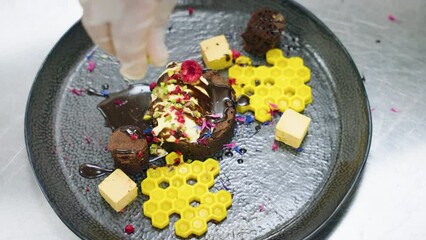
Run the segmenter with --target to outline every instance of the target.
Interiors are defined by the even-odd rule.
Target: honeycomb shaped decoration
[[[166,156],[166,161],[169,166],[147,169],[147,178],[142,181],[141,185],[142,193],[149,196],[150,199],[143,204],[143,211],[144,215],[150,218],[153,226],[157,228],[162,229],[169,225],[169,216],[174,213],[179,214],[180,218],[174,225],[176,235],[183,238],[187,238],[191,235],[202,236],[207,230],[207,222],[212,221],[219,222],[225,219],[227,215],[227,208],[231,206],[232,202],[232,195],[223,189],[215,193],[210,192],[209,188],[213,186],[215,177],[219,172],[219,163],[215,160],[210,158],[203,162],[196,160],[190,163],[184,163],[181,155],[173,152]],[[181,163],[176,165],[177,161]]]
[[[311,79],[311,72],[309,68],[305,66],[302,58],[298,57],[285,57],[280,49],[271,49],[266,54],[266,62],[273,66],[252,66],[247,59],[236,59],[236,62],[243,62],[246,64],[236,64],[228,69],[228,75],[230,79],[235,79],[235,83],[232,86],[236,93],[237,99],[242,95],[246,95],[250,100],[248,105],[243,106],[237,105],[238,112],[243,113],[247,111],[253,111],[256,120],[260,122],[265,122],[271,119],[270,110],[278,111],[282,112],[289,108],[299,112],[303,111],[306,105],[312,102],[312,97],[311,88],[305,84]]]

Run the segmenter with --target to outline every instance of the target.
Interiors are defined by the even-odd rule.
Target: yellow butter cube
[[[219,70],[224,69],[232,65],[232,52],[226,39],[224,35],[220,35],[200,42],[201,52],[203,60],[206,66],[211,69],[215,70]]]
[[[291,109],[287,109],[282,115],[279,121],[276,126],[275,133],[275,139],[295,148],[299,148],[309,128],[311,120],[310,118]]]
[[[137,197],[137,186],[135,182],[131,179],[120,169],[117,169],[106,178],[98,185],[98,189],[100,194],[111,206],[114,210],[118,212],[125,208],[129,204]]]

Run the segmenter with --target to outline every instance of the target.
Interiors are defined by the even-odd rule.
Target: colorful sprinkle
[[[304,149],[301,147],[297,148],[294,150],[298,153],[302,152]]]
[[[78,89],[70,87],[69,86],[70,91],[74,94],[78,96],[83,96],[83,92],[85,92],[85,90],[83,89]]]
[[[228,79],[229,86],[230,85],[235,85],[236,83],[236,79],[235,78],[232,78]]]
[[[237,146],[237,143],[233,142],[226,144],[223,145],[223,146],[228,149],[231,149]]]
[[[392,112],[394,112],[397,113],[401,111],[399,110],[394,107],[393,107],[389,110]]]
[[[90,52],[88,52],[90,53],[86,55],[86,59],[88,60],[92,60],[91,59],[95,53],[97,51],[95,49],[93,50]]]
[[[188,7],[187,10],[189,15],[192,15],[194,13],[194,9],[192,7]]]
[[[245,124],[249,124],[253,122],[254,122],[254,117],[251,115],[246,115],[245,118]]]
[[[142,158],[143,156],[143,154],[141,150],[137,152],[137,157]]]
[[[86,135],[85,140],[87,144],[91,144],[92,141],[90,137],[87,136]]]
[[[154,87],[155,88],[157,84],[156,82],[153,82],[149,85],[150,91],[153,91]]]
[[[265,211],[265,207],[264,203],[260,203],[262,204],[259,206],[259,212],[264,212]]]
[[[131,141],[132,140],[134,141],[138,139],[138,135],[133,133],[134,134],[130,134]]]
[[[391,14],[388,15],[388,20],[392,22],[397,22],[397,20],[395,16]]]
[[[245,122],[245,118],[242,116],[236,116],[235,119],[237,122],[244,123]]]
[[[109,90],[108,89],[104,89],[100,92],[102,96],[107,97],[109,96]]]
[[[233,61],[235,61],[237,58],[241,56],[241,53],[233,49],[231,49]]]
[[[217,114],[206,115],[209,117],[214,118],[222,118],[223,116],[223,114],[221,113]]]
[[[278,145],[276,140],[275,139],[272,145],[272,151],[276,151],[278,149]]]
[[[126,101],[124,101],[118,98],[114,100],[114,104],[118,106],[122,106],[126,104],[127,103],[127,99]]]
[[[129,224],[127,226],[126,224],[124,231],[126,232],[124,233],[130,234],[134,233],[135,229],[133,225]]]
[[[273,103],[269,103],[269,106],[273,109],[271,110],[275,110],[279,108],[278,107],[277,105]]]
[[[89,60],[87,69],[89,72],[93,72],[93,70],[94,70],[96,66],[96,62],[92,60]]]
[[[222,179],[219,179],[223,188],[228,191],[230,190],[225,184]]]
[[[233,149],[238,153],[241,155],[243,155],[243,154],[238,147],[239,146],[235,146]]]

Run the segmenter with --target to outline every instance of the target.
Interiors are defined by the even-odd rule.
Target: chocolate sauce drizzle
[[[79,174],[83,177],[91,179],[97,178],[107,174],[113,173],[112,172],[115,170],[104,168],[98,165],[89,163],[85,163],[79,166]]]
[[[142,129],[146,129],[148,127],[148,123],[143,120],[143,118],[151,102],[151,92],[148,85],[136,84],[134,85],[130,85],[128,88],[118,92],[109,94],[109,97],[98,104],[98,108],[101,113],[105,119],[105,126],[113,129],[113,130],[125,125],[133,125],[137,126]]]

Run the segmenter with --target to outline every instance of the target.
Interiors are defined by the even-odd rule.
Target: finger
[[[84,10],[82,19],[82,23],[88,34],[95,44],[99,45],[102,49],[114,55],[115,53],[111,36],[110,27],[109,22],[118,20],[122,10],[123,12],[123,7],[119,0],[109,0],[107,5],[103,0],[79,0]]]
[[[110,28],[110,24],[94,25],[90,26],[82,18],[82,23],[88,34],[95,44],[97,45],[105,51],[113,55],[115,55],[116,54],[114,48],[111,36]]]
[[[155,11],[152,11],[156,8],[157,0],[145,0],[143,1],[138,1],[128,9],[129,11],[128,15],[120,21],[111,24],[111,32],[112,40],[116,52],[116,56],[120,59],[122,66],[120,71],[122,75],[132,80],[140,79],[145,76],[147,65],[147,53],[146,51],[149,29],[154,20]]]
[[[149,33],[147,49],[148,53],[150,59],[152,64],[158,66],[162,66],[166,64],[168,59],[168,52],[167,48],[165,44],[165,31],[168,21],[170,14],[175,6],[176,2],[175,0],[160,0],[156,10],[156,19],[151,28]]]

